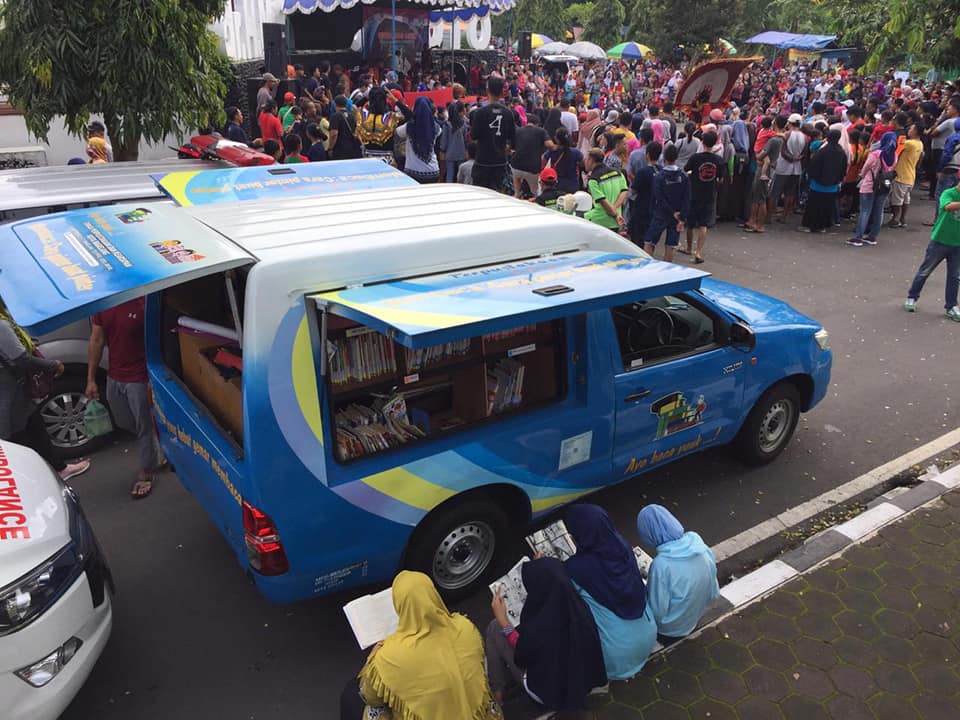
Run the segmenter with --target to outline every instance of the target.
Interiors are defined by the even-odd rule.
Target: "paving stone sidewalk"
[[[592,710],[575,716],[578,720],[680,720],[693,719],[790,720],[941,720],[960,720],[960,490],[954,490],[889,526],[870,539],[847,549],[841,556],[800,577],[650,661],[639,676],[628,682],[612,683],[610,695],[592,697]]]

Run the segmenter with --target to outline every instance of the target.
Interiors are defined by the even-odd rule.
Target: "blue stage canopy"
[[[824,49],[837,39],[835,35],[823,35],[799,34],[774,31],[765,31],[746,40],[746,43],[772,45],[780,49],[794,49],[810,51]]]

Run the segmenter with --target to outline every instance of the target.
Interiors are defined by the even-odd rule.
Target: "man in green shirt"
[[[625,177],[620,171],[612,169],[604,164],[604,153],[598,148],[592,148],[584,160],[585,168],[589,174],[587,189],[594,202],[593,208],[584,215],[586,219],[609,229],[616,231],[623,227],[624,221],[621,210],[628,196],[628,187]]]
[[[945,302],[946,316],[955,322],[960,322],[960,307],[958,307],[958,287],[960,287],[960,188],[954,187],[942,192],[939,202],[939,213],[931,235],[931,239],[927,247],[925,256],[912,282],[904,308],[907,312],[915,312],[917,300],[929,275],[945,260],[947,264],[945,291]]]

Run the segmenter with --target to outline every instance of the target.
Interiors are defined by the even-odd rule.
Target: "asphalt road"
[[[593,496],[608,509],[626,537],[632,538],[634,513],[647,501],[667,503],[687,527],[699,531],[708,543],[716,543],[840,484],[958,426],[957,349],[960,345],[960,326],[943,317],[944,268],[933,274],[915,316],[900,308],[930,233],[918,222],[933,210],[930,202],[915,202],[910,229],[882,231],[878,247],[848,248],[849,223],[835,233],[810,236],[776,225],[765,235],[746,235],[730,224],[721,225],[709,236],[706,268],[718,277],[779,296],[823,323],[830,331],[834,354],[833,384],[825,401],[802,420],[794,441],[777,462],[762,469],[745,469],[719,450],[702,453]],[[337,718],[339,691],[364,661],[339,608],[349,597],[333,596],[288,607],[271,606],[251,586],[213,525],[172,474],[163,476],[150,499],[133,503],[127,495],[135,458],[127,443],[118,442],[94,456],[94,470],[74,482],[114,570],[118,588],[112,639],[90,678],[64,716],[67,720],[133,720],[282,718],[286,720]],[[488,597],[482,592],[459,607],[480,624],[489,621]]]

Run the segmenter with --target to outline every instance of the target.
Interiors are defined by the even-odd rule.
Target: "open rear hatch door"
[[[697,289],[708,273],[689,267],[658,261],[648,257],[589,251],[578,251],[546,257],[321,293],[310,296],[318,308],[366,325],[410,348],[420,348],[619,305],[649,298]]]
[[[175,207],[152,204],[148,207],[129,204],[74,210],[12,223],[0,227],[0,294],[16,321],[33,334],[41,334],[135,298],[200,277],[251,264],[257,259],[226,238]]]

